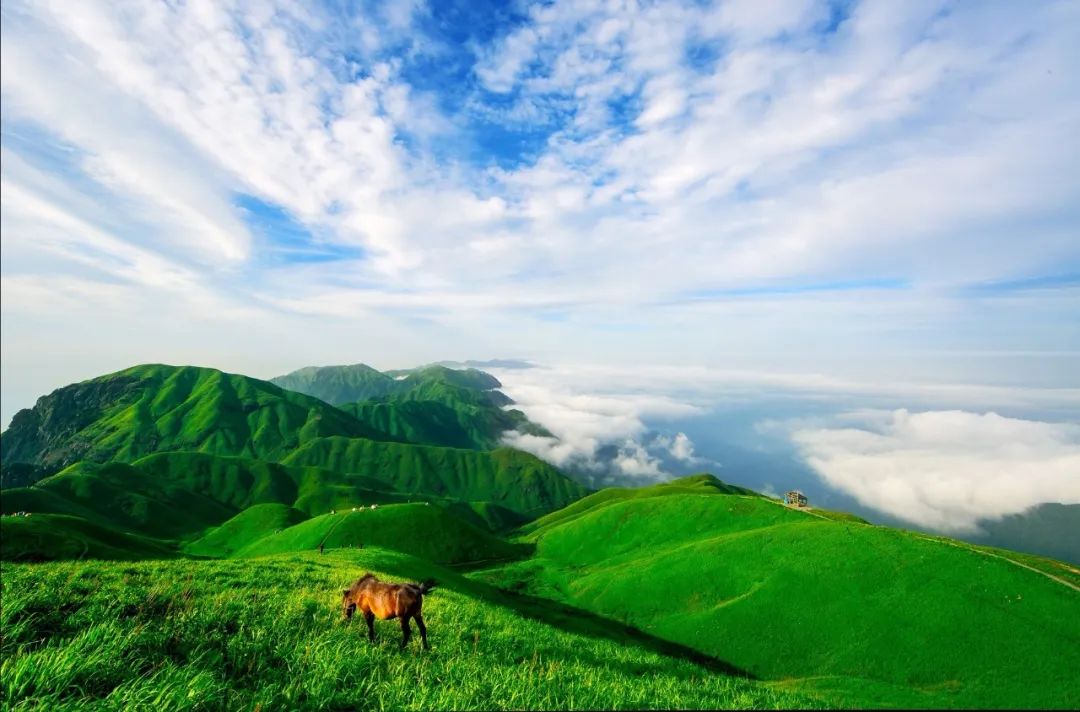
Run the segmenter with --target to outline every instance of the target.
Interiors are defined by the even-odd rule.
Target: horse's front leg
[[[368,628],[368,636],[370,642],[374,643],[376,639],[375,629],[374,625],[375,615],[370,610],[363,615]]]
[[[402,641],[400,646],[402,650],[406,647],[411,637],[411,628],[409,624],[409,615],[405,615],[401,617],[401,625],[403,636]]]

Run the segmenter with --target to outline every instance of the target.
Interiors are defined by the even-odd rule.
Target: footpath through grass
[[[765,685],[663,652],[662,644],[591,616],[539,600],[515,598],[419,559],[373,548],[222,561],[69,562],[38,564],[3,564],[0,617],[0,683],[3,709],[326,709],[518,709],[783,708],[816,706],[815,699]],[[377,622],[379,642],[369,645],[359,624],[343,625],[339,606],[341,589],[366,569],[397,581],[436,576],[443,584],[424,601],[432,651],[422,652],[417,643],[399,653],[400,630],[396,622]]]

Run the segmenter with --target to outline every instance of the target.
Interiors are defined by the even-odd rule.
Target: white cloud
[[[913,412],[897,410],[853,413],[831,427],[796,429],[791,436],[808,463],[827,484],[856,498],[862,504],[922,526],[946,532],[969,533],[977,529],[977,521],[1019,513],[1043,502],[1080,503],[1080,426],[1004,417],[992,412],[942,411]]]
[[[662,461],[665,456],[687,464],[693,457],[693,444],[683,432],[668,437],[651,430],[665,420],[701,413],[698,407],[658,393],[604,392],[602,384],[596,383],[592,388],[571,382],[559,382],[559,375],[568,371],[542,368],[511,370],[491,369],[503,383],[503,389],[529,418],[547,428],[555,436],[550,438],[511,432],[506,435],[507,444],[533,453],[557,466],[596,477],[595,482],[619,481],[623,478],[657,480],[670,476]]]
[[[679,432],[671,439],[668,449],[672,457],[683,462],[690,463],[700,462],[700,458],[696,457],[694,453],[694,445],[688,436],[685,433]]]

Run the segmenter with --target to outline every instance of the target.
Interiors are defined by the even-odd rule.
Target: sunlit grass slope
[[[397,491],[422,493],[450,497],[463,501],[488,501],[531,516],[536,516],[568,504],[584,494],[585,488],[533,455],[507,448],[486,452],[412,445],[328,436],[305,443],[283,460],[285,464],[296,466],[313,466],[328,470],[369,474],[390,483]]]
[[[536,532],[573,519],[597,508],[619,501],[673,495],[692,495],[739,494],[751,496],[759,496],[753,491],[723,482],[711,474],[703,473],[679,478],[649,487],[631,488],[610,487],[602,489],[578,500],[563,508],[538,518],[522,527],[522,533]]]
[[[315,517],[256,540],[236,551],[235,556],[248,557],[297,551],[316,550],[321,543],[327,548],[373,546],[396,550],[439,563],[453,563],[519,557],[527,553],[529,547],[509,543],[456,517],[437,505],[415,504],[382,505],[375,509],[347,510]]]
[[[548,617],[542,601],[521,609],[517,600],[428,563],[402,555],[368,549],[237,561],[180,561],[127,563],[71,562],[37,565],[5,565],[2,583],[0,686],[4,709],[387,709],[512,709],[786,708],[816,705],[815,700],[657,652],[657,646],[603,621],[562,611]],[[400,630],[394,622],[377,622],[379,641],[369,645],[358,622],[342,624],[339,592],[366,569],[395,581],[437,577],[442,585],[424,600],[432,651],[421,653],[418,643],[399,653]]]
[[[229,557],[239,550],[259,540],[300,523],[308,518],[306,514],[296,509],[283,504],[269,503],[254,505],[209,531],[199,538],[183,546],[184,552],[191,555],[219,558]]]
[[[462,501],[452,496],[397,491],[388,483],[365,474],[336,472],[308,466],[290,466],[247,459],[184,452],[155,454],[131,463],[79,463],[30,487],[5,489],[0,502],[4,513],[26,512],[75,516],[98,528],[174,541],[190,554],[202,556],[227,556],[263,537],[293,525],[306,517],[363,506],[424,502],[486,531],[504,532],[521,523],[528,516],[487,500]],[[56,536],[25,540],[25,548],[0,550],[0,557],[10,558],[9,551],[17,551],[20,557],[51,559],[84,552],[81,534],[64,546],[57,545],[67,533],[77,533],[70,527],[56,531]],[[460,470],[441,470],[438,476],[459,477],[451,486],[432,488],[491,496],[496,493],[470,484],[470,479],[497,476],[494,468],[476,470],[466,457]],[[527,491],[509,504],[533,501]],[[491,459],[499,454],[463,452],[467,455]],[[413,510],[423,522],[429,518],[428,510]],[[471,558],[494,558],[485,553]],[[294,544],[276,550],[295,550]],[[560,473],[544,473],[564,480]],[[100,556],[109,559],[108,548]],[[513,480],[501,486],[513,487]]]
[[[537,544],[537,558],[489,575],[502,584],[559,598],[726,660],[761,677],[828,692],[836,703],[879,706],[1078,707],[1080,688],[1075,683],[1080,664],[1080,593],[1071,587],[962,543],[791,510],[762,497],[681,495],[643,496],[616,499],[571,517],[552,516],[528,537]]]

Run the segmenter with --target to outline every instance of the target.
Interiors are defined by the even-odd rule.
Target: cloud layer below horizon
[[[980,520],[996,520],[1011,514],[1018,514],[1046,501],[1080,505],[1080,426],[1003,417],[993,412],[941,411],[913,412],[902,410],[853,413],[839,418],[833,427],[795,430],[791,436],[808,462],[830,486],[853,496],[862,504],[923,527],[950,533],[976,533]]]
[[[587,478],[596,486],[613,485],[634,486],[664,480],[694,470],[709,470],[736,484],[760,488],[778,474],[732,468],[723,447],[709,451],[710,459],[698,455],[696,444],[680,428],[697,419],[709,431],[732,425],[732,419],[715,420],[716,409],[722,408],[746,425],[737,436],[746,448],[762,448],[779,460],[787,456],[781,441],[831,489],[849,496],[866,508],[927,529],[956,534],[977,533],[979,522],[1022,513],[1046,501],[1080,505],[1080,392],[958,387],[943,390],[912,384],[837,382],[815,376],[704,369],[565,367],[496,370],[505,390],[531,419],[550,429],[553,439],[512,433],[506,442]],[[768,407],[779,399],[799,403],[800,416],[782,416],[787,407]],[[881,403],[917,403],[917,408],[881,408]],[[1039,419],[1036,414],[1059,412],[1058,421]],[[1001,415],[987,407],[1031,415]],[[751,430],[764,437],[757,442],[750,439]]]

